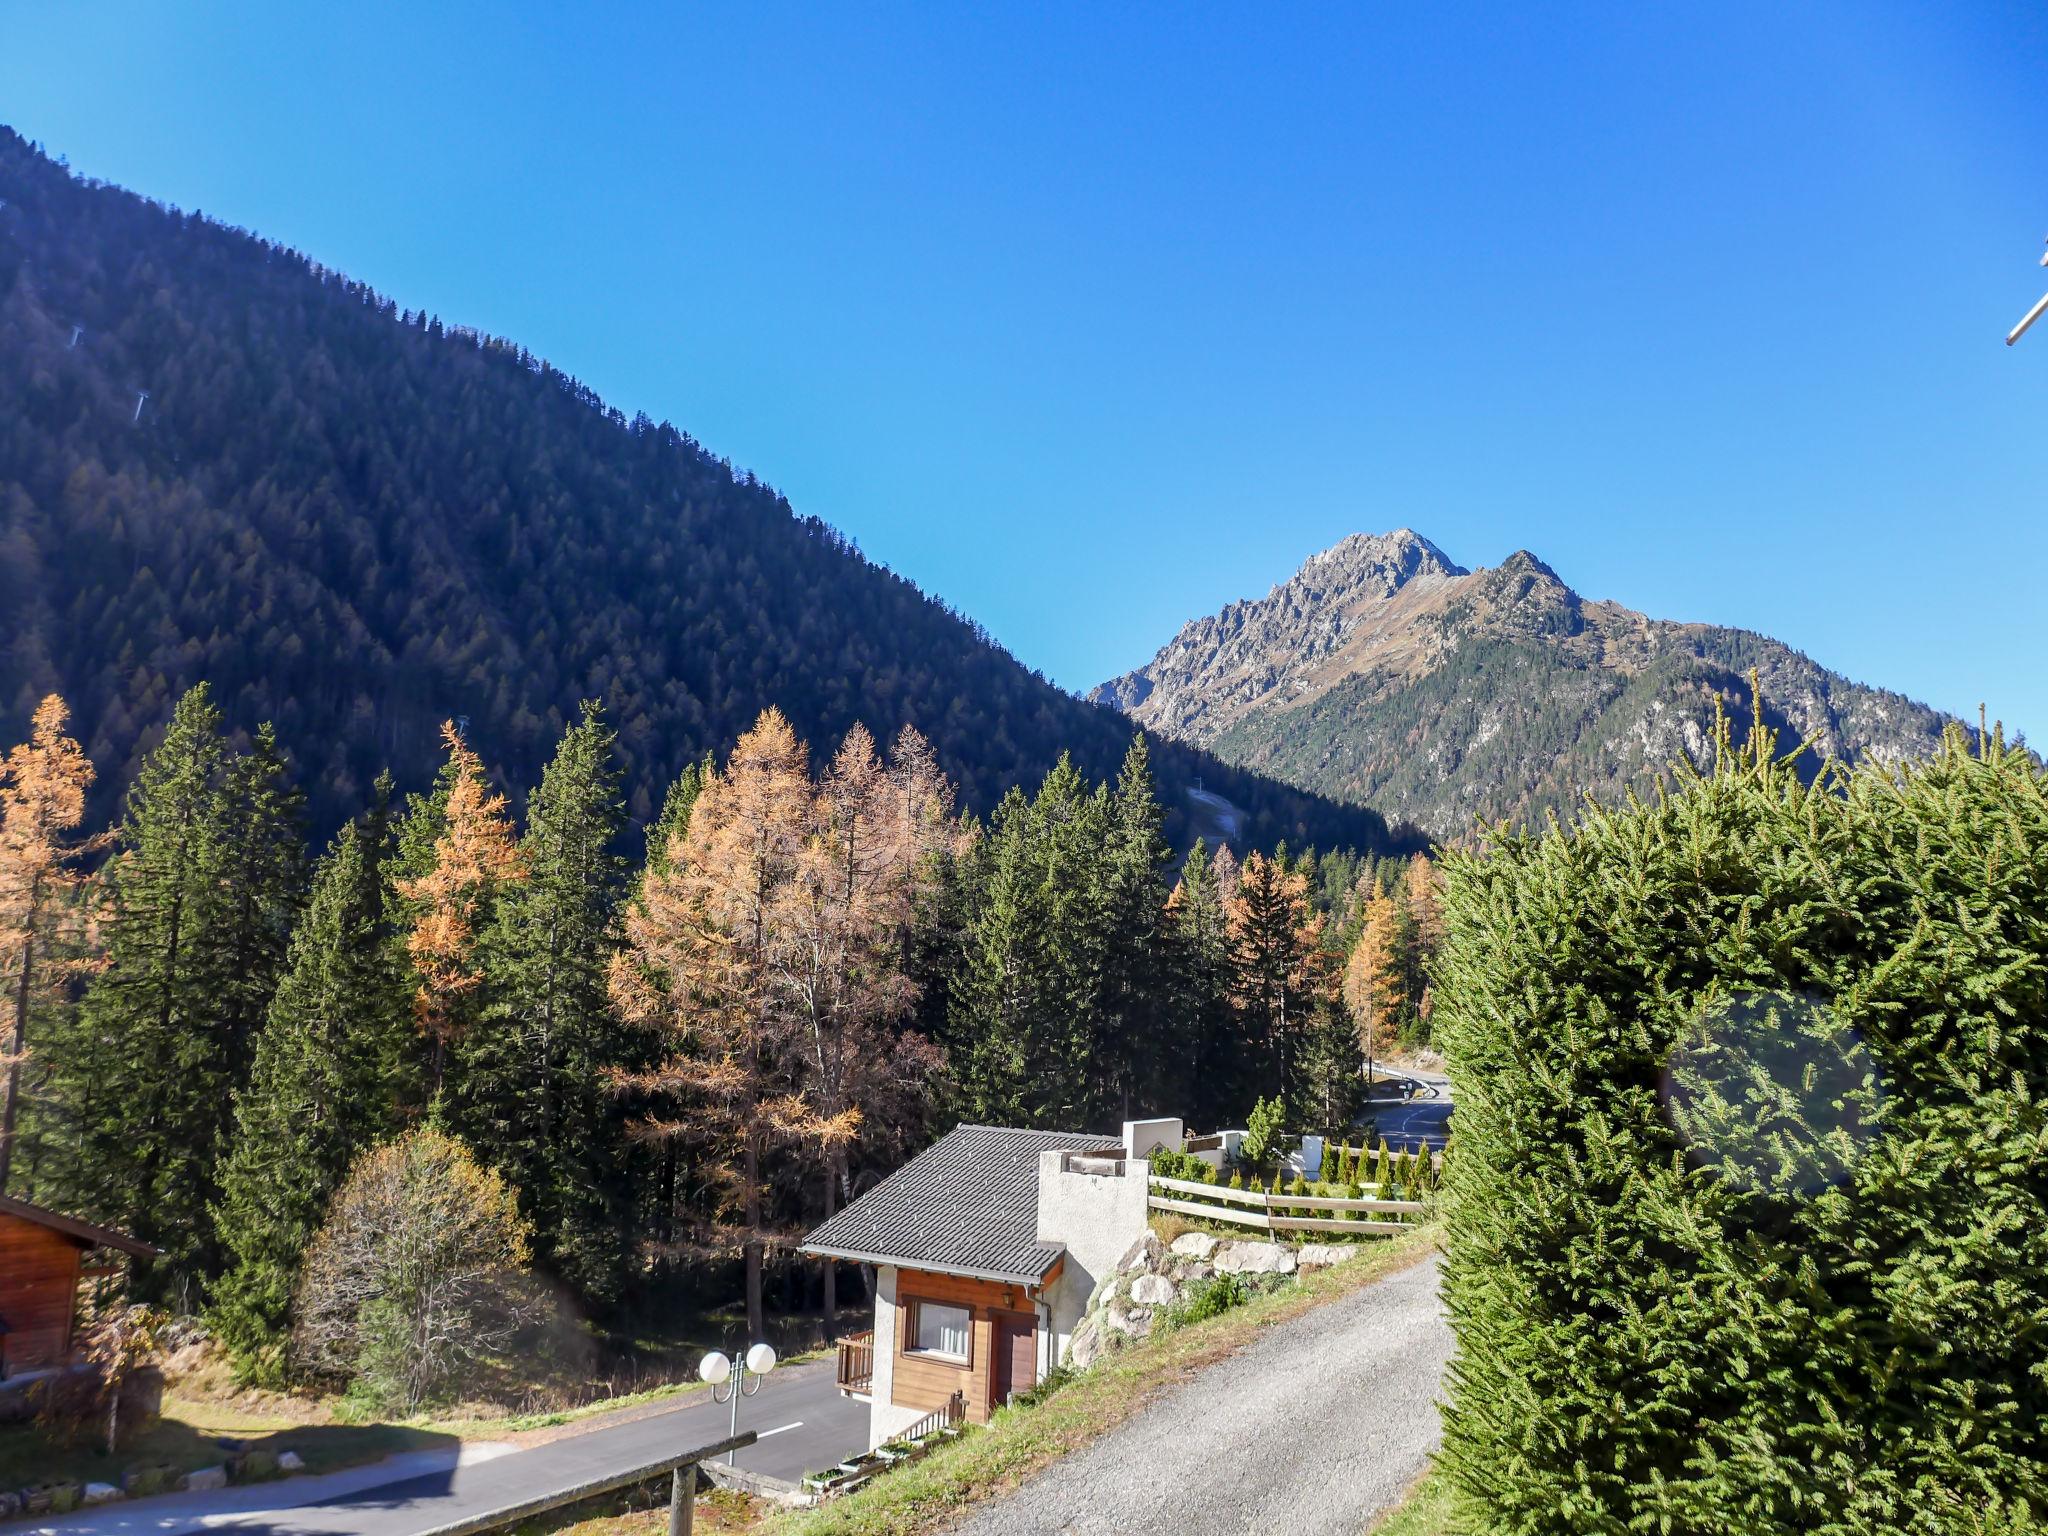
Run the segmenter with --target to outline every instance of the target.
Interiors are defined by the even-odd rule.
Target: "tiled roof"
[[[1029,1283],[1041,1279],[1062,1252],[1061,1246],[1036,1240],[1039,1154],[1047,1150],[1096,1151],[1118,1146],[1116,1138],[966,1125],[957,1128],[810,1233],[803,1251],[826,1257],[891,1264]]]

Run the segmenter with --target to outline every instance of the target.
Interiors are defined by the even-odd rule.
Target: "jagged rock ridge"
[[[1383,535],[1354,534],[1310,560],[1262,599],[1243,601],[1188,624],[1146,666],[1099,686],[1091,696],[1163,734],[1318,792],[1351,799],[1436,836],[1457,836],[1484,821],[1576,813],[1587,794],[1610,803],[1678,757],[1707,760],[1717,705],[1746,724],[1751,668],[1762,680],[1767,723],[1844,761],[1925,757],[1950,719],[1897,693],[1857,684],[1767,636],[1725,627],[1653,619],[1612,601],[1586,601],[1535,555],[1519,550],[1491,569],[1464,570],[1420,534],[1405,528]]]

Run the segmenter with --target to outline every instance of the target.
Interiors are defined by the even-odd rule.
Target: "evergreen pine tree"
[[[316,874],[309,906],[290,946],[287,965],[257,1039],[249,1082],[235,1098],[235,1141],[223,1172],[217,1222],[231,1266],[215,1290],[210,1317],[242,1380],[274,1385],[281,1381],[292,1291],[306,1247],[355,1157],[398,1127],[388,1068],[411,1039],[408,989],[392,965],[384,923],[383,874],[390,836],[383,802],[366,821],[344,826]]]
[[[1173,852],[1161,833],[1165,813],[1158,801],[1143,733],[1134,737],[1112,794],[1102,879],[1101,962],[1097,1051],[1108,1067],[1110,1100],[1121,1118],[1186,1109],[1167,1099],[1176,1079],[1169,1064],[1182,1045],[1169,1029],[1165,1006],[1168,1000],[1166,874]]]
[[[605,1067],[623,1064],[629,1044],[608,1000],[606,971],[619,940],[618,919],[626,867],[616,848],[625,813],[612,731],[596,703],[586,702],[578,722],[567,730],[528,807],[528,829],[518,848],[526,879],[503,888],[477,945],[476,967],[485,979],[480,1021],[458,1041],[460,1122],[472,1141],[513,1185],[534,1228],[536,1259],[592,1302],[615,1302],[623,1276],[627,1154],[623,1113],[602,1082]],[[673,794],[663,819],[680,809]]]
[[[1030,866],[1031,810],[1022,792],[1013,787],[998,806],[990,824],[969,855],[965,870],[969,912],[961,961],[953,975],[944,1042],[954,1066],[958,1114],[970,1122],[1021,1126],[1033,1123],[1029,1117],[1031,1038],[1040,1010],[1038,983],[1043,930],[1039,910],[1039,891]]]
[[[1174,1107],[1193,1123],[1213,1128],[1233,1121],[1250,1097],[1251,1082],[1232,998],[1233,976],[1229,913],[1205,844],[1198,839],[1189,853],[1168,904],[1166,937],[1169,974],[1165,980],[1173,1024],[1173,1050],[1170,1063]]]
[[[201,684],[179,700],[162,743],[146,760],[128,794],[116,854],[107,869],[101,931],[106,963],[88,990],[63,1074],[84,1130],[90,1183],[76,1192],[77,1203],[164,1250],[146,1274],[150,1290],[189,1301],[219,1265],[212,1215],[232,1118],[226,1111],[245,1074],[252,1007],[276,984],[277,933],[294,906],[299,877],[287,853],[296,811],[267,742],[239,763],[220,737],[220,715]],[[240,931],[246,921],[262,926],[256,935]]]

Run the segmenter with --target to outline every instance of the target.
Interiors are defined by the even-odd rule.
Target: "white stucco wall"
[[[894,1363],[899,1322],[898,1287],[899,1271],[895,1265],[877,1266],[869,1448],[878,1446],[926,1416],[926,1410],[892,1404]]]
[[[1085,1313],[1086,1303],[1099,1279],[1113,1271],[1117,1263],[1147,1229],[1147,1170],[1143,1161],[1127,1161],[1125,1175],[1062,1172],[1062,1153],[1051,1150],[1040,1155],[1037,1234],[1039,1241],[1061,1243],[1068,1249],[1061,1275],[1048,1292],[1051,1314],[1049,1365],[1063,1359],[1071,1334]]]
[[[1184,1124],[1180,1118],[1157,1118],[1146,1120],[1123,1122],[1123,1144],[1129,1157],[1144,1159],[1154,1151],[1162,1148],[1179,1152],[1185,1140]]]

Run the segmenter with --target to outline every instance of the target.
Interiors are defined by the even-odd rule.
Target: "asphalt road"
[[[1422,1094],[1405,1100],[1377,1100],[1358,1117],[1361,1127],[1369,1122],[1374,1145],[1382,1138],[1397,1150],[1412,1149],[1418,1142],[1440,1151],[1449,1137],[1453,1109],[1449,1079],[1442,1074],[1403,1069],[1398,1075],[1413,1078],[1424,1086]]]
[[[391,1478],[367,1487],[374,1468],[334,1475],[353,1484],[348,1492],[328,1497],[329,1478],[309,1478],[262,1485],[276,1496],[263,1508],[246,1507],[258,1488],[224,1489],[221,1495],[177,1495],[106,1506],[27,1528],[66,1536],[181,1536],[185,1532],[230,1531],[242,1536],[406,1536],[533,1495],[562,1489],[727,1436],[730,1410],[700,1392],[677,1406],[486,1459],[467,1458],[420,1474],[417,1462],[394,1457]],[[829,1359],[777,1370],[763,1381],[759,1395],[743,1400],[738,1424],[762,1437],[737,1455],[738,1467],[789,1481],[867,1447],[868,1405],[840,1397],[834,1385],[834,1362]]]
[[[1398,1502],[1441,1440],[1435,1402],[1452,1350],[1451,1334],[1439,1302],[1434,1258],[1267,1331],[1256,1343],[1153,1401],[1115,1430],[952,1527],[954,1536],[1267,1536],[1353,1536]]]

